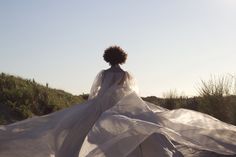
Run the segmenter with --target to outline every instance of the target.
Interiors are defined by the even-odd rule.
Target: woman
[[[119,46],[112,46],[105,50],[104,56],[104,60],[112,66],[109,69],[101,71],[97,76],[92,86],[88,101],[83,104],[73,106],[69,108],[44,116],[29,119],[9,125],[0,127],[0,157],[85,157],[178,157],[185,156],[189,157],[198,156],[213,156],[219,154],[228,155],[232,155],[236,154],[236,127],[232,125],[224,123],[208,115],[186,109],[168,110],[144,101],[139,97],[136,85],[132,76],[127,72],[120,68],[120,64],[125,63],[127,55]]]

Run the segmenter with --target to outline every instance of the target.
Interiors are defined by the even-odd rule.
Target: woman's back
[[[102,88],[106,89],[112,86],[112,85],[119,84],[119,85],[123,84],[124,80],[125,80],[125,76],[126,72],[122,69],[119,67],[112,67],[110,68],[106,70],[105,69],[103,73],[102,84]]]

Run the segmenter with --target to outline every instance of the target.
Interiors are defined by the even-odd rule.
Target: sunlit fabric
[[[139,97],[137,87],[133,78],[128,72],[107,72],[103,70],[98,75],[93,83],[89,99],[87,102],[44,116],[32,118],[5,126],[0,126],[0,157],[180,157],[184,156],[189,157],[211,156],[215,154],[233,155],[236,154],[236,126],[231,125],[220,121],[208,115],[194,111],[184,109],[168,110],[150,103],[144,101]]]

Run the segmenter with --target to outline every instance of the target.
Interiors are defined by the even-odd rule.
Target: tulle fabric
[[[89,96],[89,100],[94,98],[98,96],[101,96],[108,93],[115,92],[117,93],[112,96],[117,96],[115,95],[119,93],[117,92],[118,90],[121,94],[123,93],[127,93],[125,94],[135,91],[133,92],[139,93],[139,90],[134,77],[128,72],[105,72],[105,70],[103,70],[97,74],[91,88]],[[121,89],[121,88],[125,90],[120,92],[119,89]]]
[[[231,155],[236,154],[236,127],[232,125],[222,122],[208,115],[186,109],[168,110],[150,103],[144,101],[139,97],[137,87],[133,77],[127,72],[121,73],[107,72],[103,69],[97,76],[92,86],[89,98],[87,102],[41,117],[36,117],[12,124],[4,126],[0,126],[0,157],[92,157],[174,157],[185,156],[189,157],[200,156],[209,156],[215,153],[220,154]]]

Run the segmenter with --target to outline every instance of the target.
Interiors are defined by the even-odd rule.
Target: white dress
[[[232,155],[236,154],[236,126],[231,125],[220,121],[208,115],[190,110],[182,109],[168,110],[144,101],[139,97],[133,77],[127,72],[110,72],[103,70],[97,76],[92,87],[89,100],[82,104],[75,105],[69,108],[58,111],[48,115],[32,118],[5,126],[0,126],[0,157],[180,157],[184,156],[189,157],[198,157],[202,156],[207,157],[221,154],[226,155]]]

